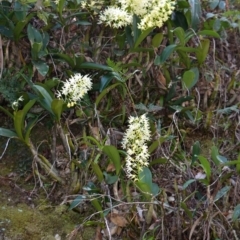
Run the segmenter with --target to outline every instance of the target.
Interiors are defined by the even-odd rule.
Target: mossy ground
[[[26,179],[31,175],[31,167],[32,157],[24,145],[15,140],[11,140],[6,152],[0,161],[0,240],[43,240],[68,239],[68,235],[79,225],[82,223],[82,219],[86,218],[88,213],[84,216],[76,212],[68,211],[68,207],[65,205],[60,205],[61,199],[53,203],[50,196],[48,200],[46,193],[39,188],[39,185],[36,190],[35,182],[33,177],[29,180]],[[78,232],[76,236],[70,239],[88,240],[92,239],[95,234],[95,230],[91,228],[87,228],[84,232]],[[3,153],[7,139],[5,138],[0,138],[0,147],[1,153]],[[56,238],[58,234],[61,238]]]

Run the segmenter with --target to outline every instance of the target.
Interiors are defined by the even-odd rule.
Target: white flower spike
[[[123,148],[124,149],[125,149],[127,153],[126,162],[126,171],[129,178],[135,181],[138,180],[138,173],[144,168],[142,167],[147,167],[149,163],[148,160],[150,156],[148,152],[147,141],[149,141],[151,138],[150,130],[149,121],[145,114],[139,117],[132,117],[132,115],[129,119],[129,126],[123,138],[122,144]]]
[[[61,90],[57,92],[57,98],[62,99],[67,103],[67,107],[72,107],[77,104],[92,87],[92,79],[87,75],[84,76],[79,73],[78,73],[74,75],[69,79],[65,81]]]

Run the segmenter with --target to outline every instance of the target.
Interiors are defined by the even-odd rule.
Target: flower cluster
[[[114,6],[109,7],[101,13],[99,23],[103,23],[114,28],[120,28],[132,24],[132,17],[134,14],[141,19],[139,25],[138,23],[138,28],[142,30],[146,30],[150,28],[161,27],[168,19],[172,13],[175,7],[175,0],[119,0],[115,1],[121,6],[120,7]]]
[[[104,5],[104,2],[106,1],[102,0],[95,1],[91,0],[81,0],[80,3],[82,8],[88,10],[90,10],[94,15],[98,14],[101,9]]]
[[[129,13],[122,9],[117,7],[113,7],[111,6],[106,9],[105,9],[104,13],[100,15],[99,20],[99,24],[104,23],[104,24],[113,28],[120,28],[124,27],[128,25],[132,22],[132,17]]]
[[[126,170],[128,177],[134,181],[138,179],[138,174],[143,168],[144,167],[148,166],[148,160],[149,156],[147,144],[146,143],[151,139],[148,119],[145,114],[139,117],[132,117],[132,115],[129,119],[129,126],[123,138],[122,144],[123,148],[124,149],[125,149],[127,153],[126,162]]]
[[[156,0],[152,0],[150,5],[148,7],[147,13],[143,15],[141,20],[138,26],[139,29],[144,30],[154,27],[160,27],[168,20],[174,9],[174,3],[170,0],[160,0],[162,1]]]
[[[57,92],[57,98],[62,99],[66,102],[68,107],[72,107],[77,104],[77,102],[81,100],[86,93],[92,88],[92,79],[87,75],[84,76],[79,73],[76,74],[66,81],[65,81],[61,90]]]

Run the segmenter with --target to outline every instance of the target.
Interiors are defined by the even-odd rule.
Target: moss
[[[22,203],[15,206],[10,206],[8,202],[4,202],[0,201],[0,232],[4,233],[5,239],[18,240],[33,239],[38,240],[42,239],[47,240],[55,240],[55,235],[57,234],[63,239],[67,239],[67,235],[73,231],[77,225],[81,223],[81,218],[79,214],[71,211],[66,211],[66,207],[64,206],[48,208],[48,210],[40,211],[39,209],[33,208]],[[92,239],[95,234],[95,228],[86,228],[82,235],[79,233],[75,239],[89,240]]]

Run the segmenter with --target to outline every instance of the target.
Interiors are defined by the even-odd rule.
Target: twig
[[[104,219],[106,226],[109,237],[109,240],[113,239],[111,238],[111,234],[108,224],[106,217],[104,217]]]
[[[0,161],[1,160],[5,153],[7,149],[9,142],[11,139],[10,137],[7,141],[6,145],[2,154],[0,157]]]

